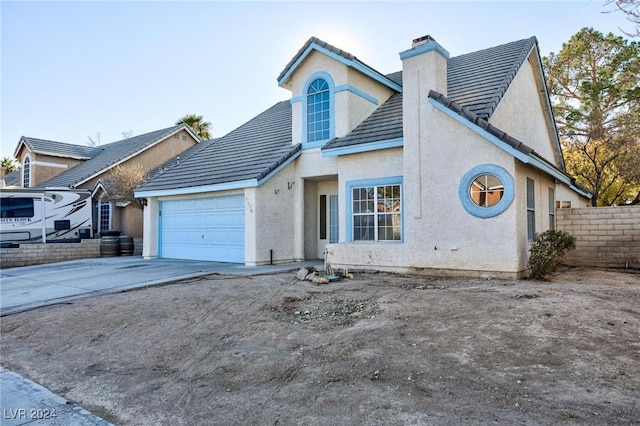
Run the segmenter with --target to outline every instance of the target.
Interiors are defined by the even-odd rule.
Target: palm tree
[[[203,121],[203,116],[192,114],[188,114],[176,121],[175,125],[184,124],[188,125],[197,135],[200,139],[205,140],[210,139],[210,129],[211,123]]]
[[[5,173],[7,174],[17,170],[17,167],[15,163],[14,164],[14,159],[10,157],[4,157],[0,162],[0,166]]]

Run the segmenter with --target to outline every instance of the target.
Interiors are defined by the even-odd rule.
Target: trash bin
[[[119,236],[118,239],[119,243],[120,255],[125,256],[132,256],[134,251],[134,242],[133,237],[129,236]]]
[[[100,233],[101,234],[100,253],[101,257],[114,257],[119,255],[119,239],[120,231],[111,230],[107,230]]]

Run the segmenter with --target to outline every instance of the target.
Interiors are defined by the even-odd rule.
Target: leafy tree
[[[188,114],[176,121],[176,125],[182,124],[186,124],[197,134],[200,139],[205,140],[210,139],[210,131],[211,123],[204,121],[203,116],[192,114]]]
[[[568,172],[593,193],[592,206],[618,204],[631,201],[640,190],[640,100],[640,44],[626,40],[611,33],[605,35],[591,28],[583,28],[564,44],[558,54],[552,53],[543,59],[554,112],[565,156]]]
[[[134,198],[134,193],[135,189],[148,181],[148,175],[143,166],[137,162],[130,165],[118,165],[110,172],[108,178],[104,181],[105,193],[101,200],[122,203],[132,203],[142,210],[143,207],[142,200]]]
[[[13,158],[9,157],[5,157],[1,159],[0,165],[3,171],[7,174],[17,170],[17,166]]]

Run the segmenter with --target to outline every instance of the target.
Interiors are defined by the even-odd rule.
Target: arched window
[[[30,159],[31,158],[27,157],[24,159],[23,166],[23,188],[29,188],[30,186]]]
[[[307,142],[327,140],[330,138],[330,92],[329,85],[326,80],[320,78],[313,81],[310,85],[307,91]]]

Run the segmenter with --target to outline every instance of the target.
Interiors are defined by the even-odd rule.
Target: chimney
[[[443,95],[447,96],[447,61],[449,57],[449,53],[429,35],[426,35],[413,40],[411,49],[401,52],[400,57],[403,63],[403,96],[407,96],[409,91],[412,95],[418,95],[413,90],[418,90],[421,96],[426,96],[430,90],[435,90]]]
[[[431,170],[427,166],[431,147],[429,142],[433,129],[438,126],[433,121],[441,117],[434,114],[432,106],[430,109],[428,94],[431,89],[447,96],[447,61],[450,54],[430,36],[426,35],[413,40],[411,49],[401,52],[403,87],[403,160],[405,201],[406,211],[411,211],[413,215],[412,219],[420,220],[423,216],[424,193],[423,182],[429,182]]]

